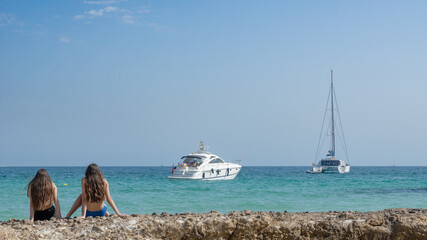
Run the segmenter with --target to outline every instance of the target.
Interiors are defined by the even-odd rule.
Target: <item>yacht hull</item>
[[[240,171],[241,170],[241,166],[233,166],[233,167],[218,169],[213,168],[209,169],[203,169],[198,170],[194,169],[181,169],[174,171],[173,175],[168,176],[169,179],[174,180],[231,180],[235,178]]]

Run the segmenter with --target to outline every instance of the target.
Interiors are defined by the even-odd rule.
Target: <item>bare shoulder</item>
[[[108,196],[109,194],[109,185],[108,181],[104,178],[103,179],[104,189],[105,193],[107,193]]]
[[[54,182],[52,182],[52,186],[55,191],[57,188],[57,187]]]

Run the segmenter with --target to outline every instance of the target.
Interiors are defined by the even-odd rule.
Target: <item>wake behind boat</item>
[[[309,173],[324,173],[329,172],[348,173],[350,170],[350,165],[343,160],[336,158],[335,154],[336,144],[336,133],[335,118],[334,111],[336,110],[339,114],[338,108],[334,110],[334,96],[333,77],[333,73],[331,69],[331,86],[330,90],[331,108],[331,122],[328,126],[330,129],[331,145],[326,158],[321,159],[317,164],[313,163],[313,169],[306,172]],[[321,136],[319,139],[318,147],[316,155],[316,160],[319,153],[322,137],[323,128],[324,122],[322,125]],[[348,158],[347,150],[346,146],[343,131],[342,132],[343,138],[343,142],[344,150]],[[328,98],[328,103],[326,108],[328,111],[329,100]],[[340,124],[341,128],[342,129],[342,124]],[[326,110],[325,115],[326,117]]]
[[[199,145],[199,151],[192,153],[181,158],[182,161],[177,166],[173,166],[172,170],[172,174],[167,178],[171,179],[183,179],[206,180],[230,180],[235,178],[241,169],[241,165],[234,163],[226,162],[218,156],[206,151],[203,141],[201,141]]]

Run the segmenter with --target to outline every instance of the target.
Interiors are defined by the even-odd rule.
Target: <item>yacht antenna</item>
[[[206,152],[206,151],[208,147],[205,146],[202,140],[201,140],[199,144],[200,153],[201,152]]]

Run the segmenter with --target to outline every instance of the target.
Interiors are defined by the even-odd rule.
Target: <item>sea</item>
[[[298,212],[313,211],[374,211],[393,208],[427,208],[427,167],[362,167],[352,166],[349,174],[307,174],[308,167],[261,167],[243,166],[242,170],[234,180],[207,181],[193,180],[169,180],[168,176],[171,172],[171,167],[100,167],[110,185],[110,193],[117,207],[121,213],[132,214],[172,213],[195,212],[201,213],[215,210],[222,213],[245,210],[258,211]],[[0,221],[7,221],[11,218],[20,219],[29,218],[30,210],[29,200],[26,194],[26,186],[40,167],[0,167]],[[66,215],[76,198],[81,192],[80,178],[84,177],[85,167],[44,167],[48,172],[58,188],[58,195],[62,216]],[[73,216],[79,216],[81,212],[80,208]],[[110,206],[109,212],[114,213]]]

